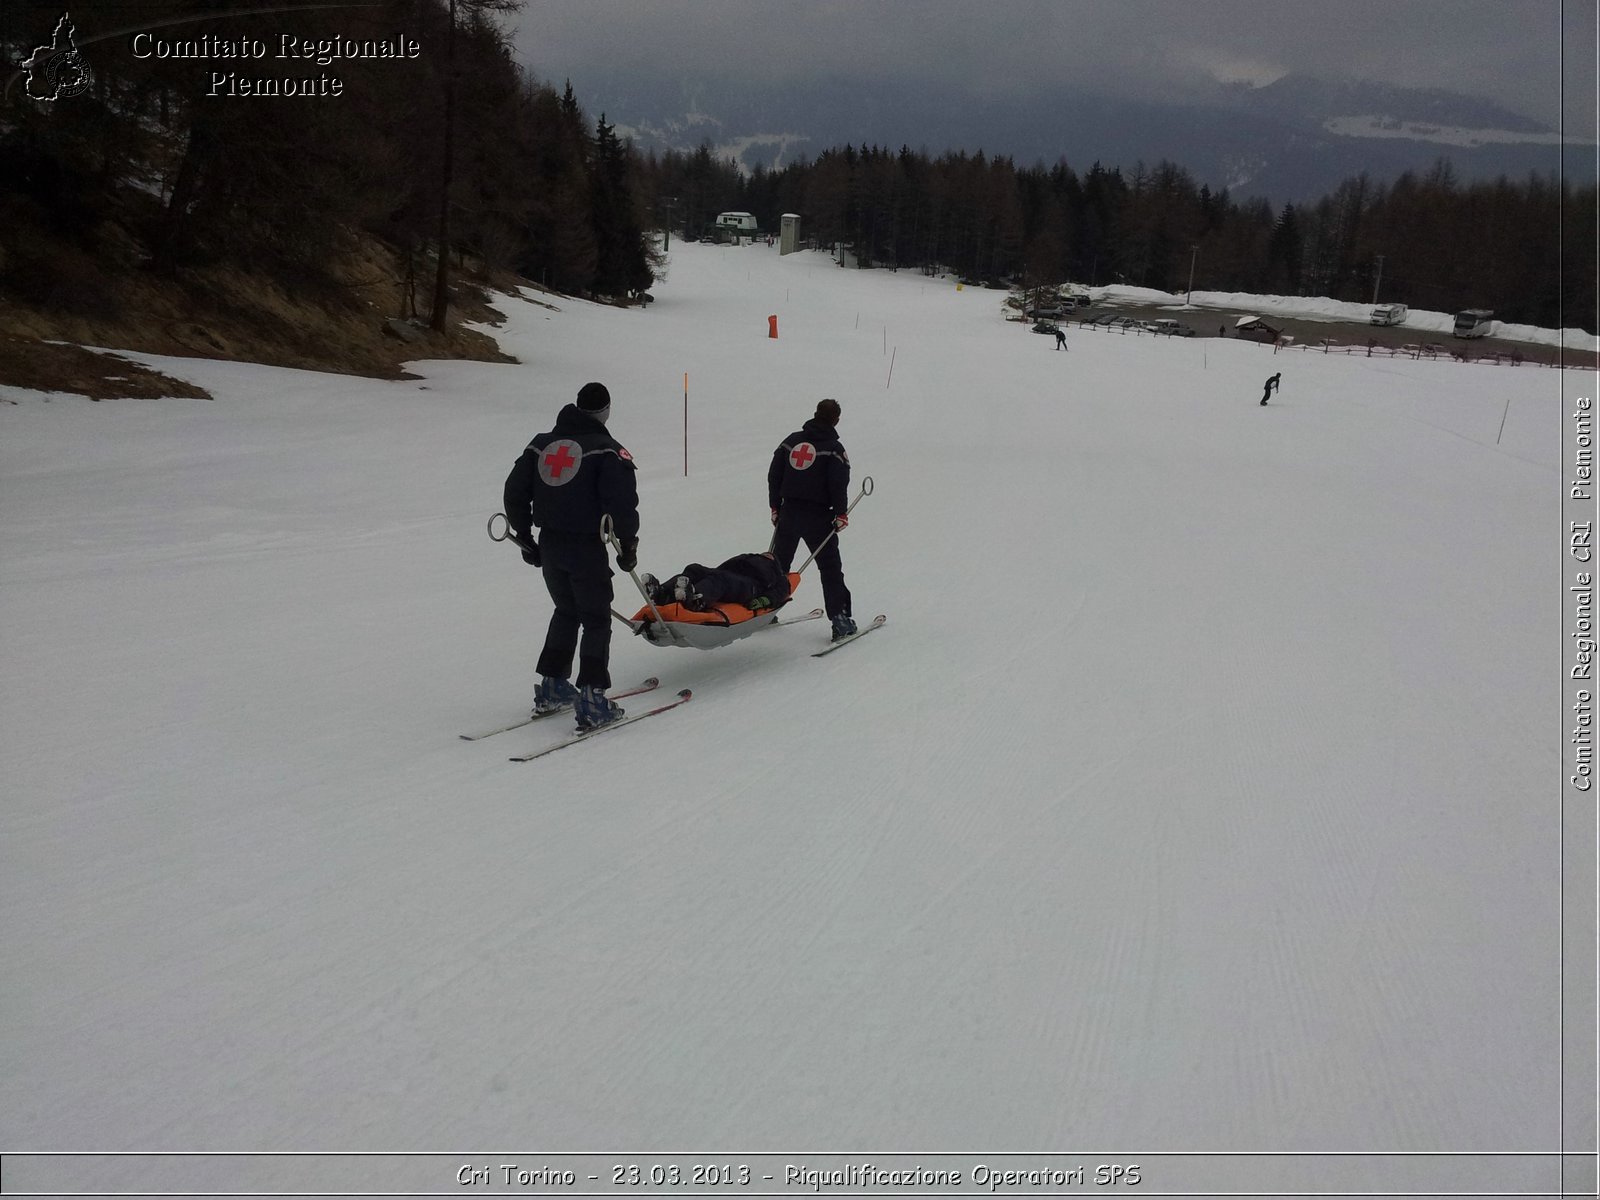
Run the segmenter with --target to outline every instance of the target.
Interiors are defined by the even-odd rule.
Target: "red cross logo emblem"
[[[802,442],[794,447],[789,456],[789,461],[795,470],[806,470],[812,463],[817,455],[811,443]]]
[[[568,447],[563,443],[558,443],[556,452],[545,455],[545,464],[553,479],[559,479],[565,470],[573,466],[575,461],[571,455]]]
[[[551,487],[560,486],[576,477],[575,467],[579,466],[582,456],[581,446],[569,439],[563,439],[551,443],[540,457],[538,463],[538,474],[543,482]]]

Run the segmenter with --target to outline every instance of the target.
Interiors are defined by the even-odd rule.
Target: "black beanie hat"
[[[578,393],[576,402],[578,408],[604,422],[608,416],[611,402],[609,392],[603,384],[596,382],[591,382],[584,385]]]
[[[820,401],[817,406],[814,419],[820,420],[831,426],[837,426],[841,413],[840,404],[835,400],[830,398]]]

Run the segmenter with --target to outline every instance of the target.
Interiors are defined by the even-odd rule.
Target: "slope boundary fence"
[[[1326,339],[1315,342],[1300,342],[1280,338],[1273,346],[1275,354],[1279,349],[1316,353],[1411,359],[1415,361],[1452,361],[1469,364],[1519,367],[1523,366],[1565,369],[1595,369],[1600,363],[1600,356],[1591,351],[1568,350],[1564,352],[1559,348],[1549,347],[1548,358],[1526,354],[1520,351],[1491,351],[1476,355],[1435,343],[1411,343],[1400,346],[1342,343]]]

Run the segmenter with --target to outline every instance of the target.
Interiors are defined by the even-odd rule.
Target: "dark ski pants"
[[[803,540],[809,550],[814,551],[832,532],[832,514],[825,510],[808,510],[786,503],[781,509],[773,549],[777,562],[785,574],[789,572],[799,542]],[[838,538],[834,537],[816,556],[815,564],[819,572],[826,614],[830,618],[851,614],[851,595],[845,584]]]
[[[541,675],[570,680],[574,656],[578,658],[577,686],[610,687],[609,654],[611,635],[612,574],[605,548],[597,535],[580,535],[551,530],[541,535],[542,573],[554,607],[536,670]]]
[[[708,605],[728,602],[746,605],[756,596],[756,582],[749,577],[732,572],[693,563],[686,566],[681,574],[689,579]]]

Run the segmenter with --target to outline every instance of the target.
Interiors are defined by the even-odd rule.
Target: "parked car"
[[[1055,324],[1047,320],[1038,320],[1032,325],[1031,330],[1033,333],[1052,335],[1059,333],[1061,329]]]
[[[1103,314],[1090,323],[1097,326],[1104,327],[1110,327],[1115,323],[1126,319],[1113,314]]]
[[[1044,304],[1026,310],[1025,315],[1036,319],[1045,318],[1059,318],[1066,316],[1066,310],[1059,305],[1051,304]]]
[[[1191,327],[1172,319],[1158,319],[1146,323],[1146,327],[1152,332],[1163,335],[1188,337],[1195,336],[1196,331]]]

